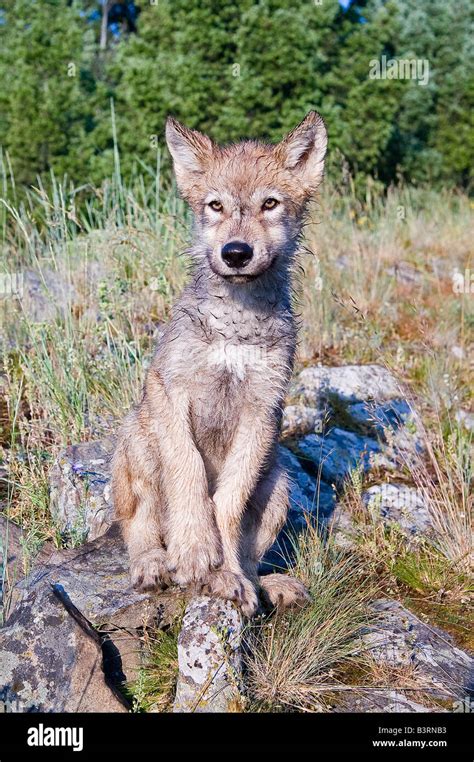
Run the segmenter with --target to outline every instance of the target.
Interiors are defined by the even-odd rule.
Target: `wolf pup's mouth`
[[[225,280],[232,283],[246,283],[255,280],[260,277],[263,273],[250,274],[246,274],[242,273],[243,274],[224,275]]]
[[[265,271],[253,273],[237,272],[224,272],[209,259],[209,266],[213,273],[227,282],[234,283],[244,283],[252,281],[258,278],[263,275]]]
[[[267,266],[262,269],[252,273],[241,272],[229,273],[223,273],[213,266],[212,262],[210,262],[211,268],[215,274],[220,276],[227,282],[239,284],[243,284],[257,280],[272,270],[279,255],[275,254]]]

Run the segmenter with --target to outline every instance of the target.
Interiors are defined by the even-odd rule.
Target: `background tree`
[[[414,80],[407,83],[400,105],[398,120],[400,139],[401,169],[406,177],[412,181],[449,182],[467,186],[473,177],[474,131],[474,6],[471,0],[459,0],[453,3],[442,0],[400,0],[398,32],[395,38],[397,53],[401,58],[426,58],[429,62],[430,72],[429,85],[420,87]]]
[[[0,26],[0,111],[0,144],[9,153],[17,182],[30,184],[35,181],[37,174],[47,174],[51,168],[60,176],[67,172],[78,179],[88,172],[90,156],[94,149],[87,136],[94,129],[94,102],[97,84],[93,72],[93,60],[95,52],[94,30],[86,22],[77,4],[68,5],[64,0],[44,0],[34,3],[24,0],[6,0],[3,4],[3,17]]]
[[[235,62],[236,36],[244,10],[253,4],[248,0],[239,0],[231,5],[213,0],[160,0],[158,4],[143,6],[139,24],[139,34],[122,41],[111,61],[107,72],[114,84],[121,147],[128,158],[138,155],[146,161],[153,162],[156,155],[156,136],[162,139],[166,116],[171,113],[192,127],[198,127],[217,136],[215,127],[229,94],[231,79],[231,64]]]
[[[219,110],[215,131],[220,138],[237,139],[247,135],[279,140],[284,132],[295,126],[310,108],[321,110],[329,120],[333,111],[328,96],[328,74],[338,57],[338,41],[343,20],[343,12],[337,1],[317,4],[299,0],[295,2],[280,2],[276,0],[265,0],[244,9],[235,36],[235,50],[232,64],[227,73],[227,96]]]

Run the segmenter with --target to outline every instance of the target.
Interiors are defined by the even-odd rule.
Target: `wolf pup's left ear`
[[[168,117],[166,124],[166,139],[168,147],[173,159],[176,178],[178,186],[184,196],[188,195],[187,191],[195,182],[197,174],[202,174],[211,158],[213,150],[213,144],[210,138],[196,130],[189,129],[172,117]]]
[[[278,144],[276,149],[280,160],[286,168],[291,170],[298,175],[305,191],[309,195],[317,189],[322,179],[324,171],[324,163],[327,147],[327,132],[323,118],[316,111],[310,111],[302,122],[295,128]]]

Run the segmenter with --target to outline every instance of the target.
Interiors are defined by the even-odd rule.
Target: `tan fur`
[[[249,141],[225,147],[216,146],[209,138],[168,119],[167,138],[180,190],[195,212],[195,232],[191,254],[196,262],[192,278],[175,307],[172,318],[158,345],[146,379],[142,401],[123,423],[113,462],[113,497],[130,554],[132,582],[139,590],[164,586],[172,582],[238,602],[245,614],[252,615],[258,607],[258,590],[262,585],[270,603],[287,605],[304,599],[304,588],[297,581],[274,574],[263,580],[258,578],[258,563],[285,521],[288,500],[287,477],[277,460],[277,444],[282,406],[292,368],[297,333],[291,306],[290,274],[307,202],[322,180],[326,138],[324,123],[314,111],[277,146]],[[253,258],[242,267],[233,268],[223,260],[223,246],[236,240],[252,246]],[[265,209],[264,202],[271,197],[278,202],[273,209]]]

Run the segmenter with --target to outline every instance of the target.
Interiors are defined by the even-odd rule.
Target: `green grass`
[[[175,696],[178,673],[178,638],[181,626],[182,615],[175,618],[172,624],[163,629],[145,629],[143,640],[143,662],[135,682],[127,686],[127,693],[132,703],[133,711],[140,713],[152,711],[157,712],[171,712]]]

